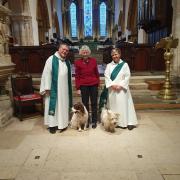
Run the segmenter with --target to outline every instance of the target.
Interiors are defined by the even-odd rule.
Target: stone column
[[[115,6],[114,17],[114,23],[120,25],[118,24],[119,18],[120,10],[122,10],[122,6],[121,8],[122,4],[122,0],[115,0],[114,3],[115,3],[114,8]]]
[[[5,7],[0,5],[0,48],[0,127],[2,127],[6,125],[12,121],[12,115],[13,111],[11,105],[11,101],[9,96],[8,93],[9,88],[7,88],[8,80],[9,77],[14,68],[15,65],[11,62],[11,58],[9,54],[8,48],[8,44],[9,30],[8,32],[9,24],[9,20],[8,18],[11,12],[10,10]]]
[[[107,33],[109,34],[109,38],[112,38],[113,36],[112,32],[113,33],[114,18],[114,12],[112,10],[113,7],[109,7],[111,8],[107,9],[107,24],[108,22],[107,27]]]
[[[16,38],[15,40],[18,45],[27,46],[33,45],[33,41],[34,43],[32,36],[33,38],[32,31],[32,17],[30,16],[18,15],[14,15],[11,17],[12,23],[12,35]]]
[[[94,38],[98,39],[99,37],[99,5],[98,1],[95,1],[94,4],[92,12],[93,14],[92,13],[93,17],[93,40]]]
[[[84,11],[82,5],[82,1],[78,1],[79,4],[78,9],[78,14],[77,12],[78,16],[77,20],[78,22],[78,29],[79,33],[78,36],[79,40],[84,39],[84,26],[83,13]]]
[[[179,39],[179,43],[178,47],[174,50],[174,54],[172,71],[173,75],[180,78],[180,30],[179,32],[180,28],[180,4],[178,0],[174,0],[172,1],[173,11],[173,17],[172,30],[172,34],[174,38],[178,38]]]
[[[64,1],[64,3],[62,9],[62,16],[63,30],[63,36],[65,36],[65,38],[70,38],[70,24],[69,26],[70,22],[69,24],[70,20],[69,7],[69,2],[68,1]]]

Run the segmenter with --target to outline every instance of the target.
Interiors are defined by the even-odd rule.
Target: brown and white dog
[[[111,133],[115,132],[115,128],[117,125],[119,114],[115,113],[112,111],[108,109],[104,108],[103,107],[101,114],[101,122],[104,127],[105,131],[111,132]]]
[[[88,113],[86,108],[81,102],[77,102],[79,103],[74,104],[72,108],[73,115],[72,116],[70,123],[71,128],[76,129],[78,129],[78,131],[81,131],[83,127],[85,131],[86,129],[86,128],[88,121]]]

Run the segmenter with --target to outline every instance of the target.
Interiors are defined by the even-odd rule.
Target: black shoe
[[[137,126],[131,125],[129,125],[127,126],[128,130],[132,130]]]
[[[60,133],[64,132],[67,128],[67,127],[63,129],[60,129],[59,131]]]
[[[56,127],[49,127],[49,131],[51,134],[55,134],[56,132]]]
[[[126,129],[127,127],[116,126],[116,128]]]
[[[86,126],[86,128],[89,128],[89,122]]]
[[[94,130],[97,126],[97,124],[95,123],[94,124],[93,122],[92,127]]]

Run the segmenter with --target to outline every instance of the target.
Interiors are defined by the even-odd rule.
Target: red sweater
[[[99,85],[100,80],[99,79],[99,74],[97,66],[97,63],[95,58],[88,58],[87,62],[86,62],[82,59],[75,60],[74,67],[75,65],[75,82],[76,88],[78,91],[81,85],[88,86],[95,85]]]

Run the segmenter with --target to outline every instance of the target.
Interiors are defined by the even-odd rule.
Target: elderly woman
[[[97,63],[95,58],[90,57],[91,52],[90,48],[86,45],[83,45],[79,51],[79,54],[83,57],[74,61],[76,62],[74,63],[75,67],[75,83],[77,91],[77,94],[81,95],[81,98],[83,103],[88,111],[89,113],[89,100],[90,98],[92,117],[92,128],[96,128],[97,124],[97,102],[98,94],[99,78],[99,74],[97,66]],[[90,119],[89,117],[88,127],[89,127]]]
[[[107,90],[108,88],[107,103],[108,107],[114,112],[118,113],[120,114],[119,118],[118,127],[123,129],[127,128],[131,131],[137,124],[137,119],[135,111],[134,106],[129,88],[130,71],[129,68],[128,64],[121,59],[121,53],[120,49],[116,48],[112,49],[111,54],[113,61],[108,64],[105,70],[104,77],[105,75],[105,83]]]

